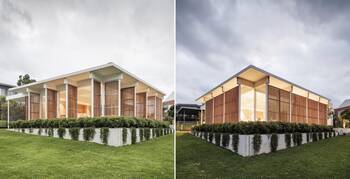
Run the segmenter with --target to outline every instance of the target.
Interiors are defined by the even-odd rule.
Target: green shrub
[[[49,128],[48,131],[48,136],[51,137],[54,135],[54,131],[53,128]]]
[[[62,140],[66,132],[66,129],[62,127],[59,127],[61,128],[57,128],[59,129],[57,130],[59,138],[62,138]]]
[[[232,144],[231,144],[234,151],[237,152],[238,152],[238,147],[239,139],[239,135],[237,134],[232,134]]]
[[[291,137],[290,133],[286,133],[285,136],[285,140],[286,146],[287,148],[291,147]]]
[[[140,128],[146,127],[147,128],[169,128],[169,122],[158,121],[146,119],[131,117],[95,117],[91,118],[75,118],[57,119],[43,120],[45,119],[29,120],[31,121],[25,120],[19,120],[10,124],[16,128],[57,128],[61,127],[68,128],[78,127],[82,128],[95,127],[100,128],[104,127],[115,128],[127,128],[131,127]]]
[[[321,140],[323,139],[323,135],[322,132],[318,132],[318,139]]]
[[[218,133],[213,134],[215,135],[215,144],[218,146],[220,146],[221,139],[221,135],[222,134]]]
[[[313,132],[312,135],[313,142],[317,141],[318,140],[317,137],[317,133]]]
[[[294,146],[298,146],[302,144],[302,134],[298,132],[296,132],[292,134],[293,136],[293,142]]]
[[[152,138],[155,138],[156,136],[156,129],[154,129],[156,128],[152,129]]]
[[[84,128],[83,131],[83,137],[85,141],[90,141],[94,138],[95,132],[95,128],[93,127],[86,127],[88,128]]]
[[[42,128],[39,128],[38,131],[38,135],[41,135],[42,133]]]
[[[204,138],[207,142],[208,138],[208,132],[207,132],[203,134],[204,136]]]
[[[74,128],[69,128],[69,133],[72,140],[78,140],[79,138],[80,128],[78,127],[72,127]]]
[[[103,144],[108,144],[109,129],[108,127],[103,127],[101,128],[100,129],[100,138]]]
[[[278,142],[278,135],[276,133],[272,133],[274,134],[271,134],[271,138],[270,142],[271,152],[275,152],[277,150]]]
[[[25,133],[25,128],[23,128],[21,129],[22,133]]]
[[[48,128],[45,128],[44,131],[47,136],[48,134]],[[41,133],[43,131],[40,131],[40,135]]]
[[[308,144],[310,140],[310,133],[306,133],[306,140]]]
[[[126,128],[123,128],[122,131],[122,138],[123,144],[126,144],[127,142],[127,138],[128,132]]]
[[[150,128],[146,128],[144,129],[145,135],[145,139],[148,140],[150,139],[151,133],[151,129]]]
[[[261,135],[259,134],[255,134],[253,138],[253,145],[254,153],[256,154],[260,151],[261,143]]]
[[[226,148],[229,144],[230,136],[228,133],[223,133],[222,136],[222,146]]]
[[[332,127],[320,125],[297,124],[295,123],[273,122],[241,122],[237,123],[233,123],[215,124],[205,124],[193,127],[192,130],[198,132],[206,132],[223,133],[227,133],[250,134],[263,134],[280,133],[278,134],[285,133],[292,133],[297,132],[301,133],[318,132],[325,132],[332,131]]]
[[[29,133],[33,133],[33,128],[29,128]]]
[[[328,137],[328,132],[325,132],[324,134],[324,138],[327,139]]]
[[[141,128],[139,130],[140,141],[143,141],[144,139],[144,130],[145,129]]]
[[[135,128],[131,128],[131,143],[134,144],[136,143],[136,135],[137,137],[136,133],[136,129]]]
[[[210,132],[209,135],[209,142],[211,142],[212,144],[213,138],[213,133]]]

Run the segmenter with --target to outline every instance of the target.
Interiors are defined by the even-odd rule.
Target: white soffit
[[[276,87],[280,89],[286,90],[287,91],[291,91],[291,86],[292,86],[291,84],[284,81],[278,79],[274,77],[270,76],[269,79],[269,85]]]
[[[253,68],[250,68],[248,69],[239,75],[239,77],[240,77],[246,80],[253,82],[255,82],[265,77],[266,75],[266,74],[257,70]]]
[[[320,97],[319,96],[312,93],[309,93],[309,99],[316,101],[319,101]]]
[[[328,105],[329,103],[330,102],[326,99],[322,97],[320,97],[320,103],[322,103]]]
[[[293,93],[299,95],[299,96],[308,97],[308,91],[307,91],[295,86],[293,86],[292,94]]]

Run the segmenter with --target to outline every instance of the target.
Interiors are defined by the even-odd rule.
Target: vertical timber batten
[[[122,80],[118,79],[118,116],[121,116],[121,81]]]
[[[94,99],[95,95],[93,94],[95,94],[94,85],[94,78],[91,78],[91,117],[92,117],[96,116],[94,114],[94,110],[95,106],[94,103]]]

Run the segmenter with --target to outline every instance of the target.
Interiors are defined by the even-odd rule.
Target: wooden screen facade
[[[225,123],[234,123],[239,122],[238,115],[238,105],[239,91],[239,87],[236,87],[224,93],[225,97]]]
[[[327,105],[320,103],[319,104],[319,124],[323,125],[327,125],[327,116],[328,112],[327,109]]]
[[[213,123],[223,123],[223,119],[224,115],[223,116],[224,104],[224,94],[221,94],[221,95],[214,97],[214,118]]]
[[[39,116],[40,112],[40,94],[32,93],[30,93],[30,118],[31,120],[36,119],[38,119],[40,115]]]
[[[163,106],[162,103],[162,99],[158,97],[156,97],[156,118],[154,119],[158,120],[162,120],[163,110],[162,111]]]
[[[146,93],[137,93],[136,96],[136,117],[146,118]]]
[[[213,120],[213,99],[206,101],[206,115],[205,113],[206,117],[206,122],[207,124],[211,124],[214,123]]]
[[[117,116],[118,114],[118,102],[119,94],[118,81],[113,81],[109,82],[106,82],[105,85],[105,106],[104,108],[105,112],[105,116]]]
[[[308,123],[311,124],[318,124],[318,102],[310,99],[307,99],[308,103]]]
[[[76,118],[77,116],[78,109],[77,98],[77,87],[70,85],[68,85],[68,117],[71,118]]]
[[[98,117],[101,116],[101,83],[95,80],[94,79],[93,92],[94,94],[93,95],[94,107],[93,105],[94,111],[93,111],[94,113],[94,117]]]
[[[121,89],[121,115],[124,116],[134,116],[135,104],[135,87],[128,87],[130,88],[125,88]]]
[[[292,111],[292,117],[291,121],[295,123],[307,123],[306,118],[306,98],[295,94],[292,94],[291,101],[292,107],[291,105]]]
[[[269,90],[268,91],[268,110],[269,121],[279,121],[280,115],[279,117],[280,111],[280,90],[277,88],[270,86],[268,86]]]
[[[156,113],[156,97],[154,96],[149,96],[147,100],[148,100],[147,105],[148,109],[147,110],[147,117],[151,119],[155,119],[156,115],[155,117]]]
[[[47,118],[49,119],[58,117],[57,116],[57,91],[49,89],[47,89]]]

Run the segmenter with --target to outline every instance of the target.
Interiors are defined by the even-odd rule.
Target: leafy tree
[[[350,121],[350,110],[346,109],[348,110],[344,110],[342,113],[341,111],[340,118],[343,124],[343,128],[345,128],[347,123],[349,123]]]
[[[10,102],[10,120],[14,120],[23,119],[21,120],[25,119],[25,106],[24,102],[19,102],[12,100]],[[0,96],[0,119],[3,120],[7,120],[7,102],[5,97],[4,96]]]
[[[17,85],[20,86],[31,83],[36,82],[36,80],[34,79],[30,79],[30,76],[27,74],[23,75],[25,76],[20,75],[18,81],[17,80]]]

